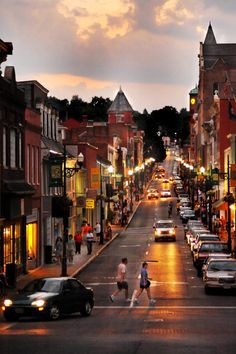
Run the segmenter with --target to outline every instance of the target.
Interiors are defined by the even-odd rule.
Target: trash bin
[[[52,262],[52,246],[50,245],[46,245],[44,248],[44,258],[45,264],[51,264]]]
[[[7,263],[6,266],[6,275],[7,281],[9,286],[14,287],[16,283],[16,277],[17,271],[16,273],[17,268],[16,270],[17,265],[13,263]]]

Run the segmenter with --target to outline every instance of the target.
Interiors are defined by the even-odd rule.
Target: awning
[[[16,180],[12,181],[4,181],[4,193],[9,194],[13,194],[18,196],[31,195],[35,193],[35,190],[31,185],[27,183],[23,180]]]
[[[111,166],[111,162],[105,158],[101,156],[97,155],[96,161],[98,161],[96,162],[102,165],[102,166],[107,167]]]
[[[216,209],[226,210],[225,209],[227,208],[227,204],[224,200],[223,198],[221,199],[220,199],[212,204],[212,207]]]
[[[60,143],[47,138],[42,136],[41,139],[41,140],[45,146],[45,148],[49,150],[49,151],[53,153],[54,151],[54,153],[63,154],[63,145]]]

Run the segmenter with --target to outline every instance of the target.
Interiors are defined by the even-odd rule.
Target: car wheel
[[[59,306],[55,304],[53,304],[50,309],[49,312],[49,319],[52,320],[57,320],[59,319],[61,314]]]
[[[81,315],[84,316],[89,316],[91,314],[92,310],[93,307],[89,301],[85,302],[85,303],[81,311]]]
[[[10,314],[4,313],[4,317],[6,321],[13,322],[18,320],[19,318],[20,317],[16,314]]]

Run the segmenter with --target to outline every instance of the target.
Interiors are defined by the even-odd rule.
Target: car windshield
[[[59,292],[61,285],[61,279],[37,279],[35,280],[24,287],[23,292],[55,292],[55,293]]]
[[[210,262],[209,267],[208,265],[208,270],[213,271],[236,271],[236,261],[214,261]]]
[[[215,251],[215,253],[220,252],[227,253],[228,251],[228,249],[227,244],[202,244],[201,247],[201,252],[210,252],[214,253]]]
[[[171,223],[158,223],[157,225],[156,223],[156,228],[172,228],[175,226]]]

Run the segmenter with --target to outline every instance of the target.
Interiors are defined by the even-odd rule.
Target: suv
[[[158,199],[159,195],[158,190],[156,189],[152,189],[148,190],[147,196],[149,200],[150,199],[154,198]]]
[[[154,231],[155,240],[156,242],[160,240],[169,240],[176,241],[176,230],[175,230],[177,226],[175,225],[174,224],[173,220],[168,219],[166,220],[160,220],[154,223],[153,227]]]
[[[230,252],[229,252],[227,243],[222,241],[203,241],[199,244],[198,248],[194,254],[194,257],[193,262],[197,269],[197,275],[201,277],[202,271],[202,266],[207,257],[212,256],[212,257],[216,254],[217,256],[222,255],[230,255]]]

